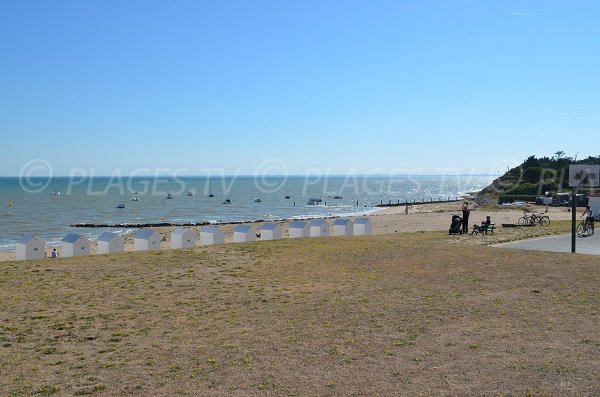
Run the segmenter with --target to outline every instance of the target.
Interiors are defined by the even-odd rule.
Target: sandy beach
[[[429,203],[409,206],[408,214],[405,214],[405,206],[385,207],[378,211],[367,215],[373,222],[373,234],[381,235],[397,233],[404,233],[430,231],[443,231],[448,230],[452,214],[461,215],[461,203],[457,202],[443,203]],[[518,218],[522,216],[523,208],[512,208],[500,209],[491,207],[487,208],[472,208],[469,220],[471,225],[483,221],[487,215],[490,215],[493,222],[498,225],[505,223],[516,223]],[[553,220],[571,220],[571,215],[566,207],[549,207],[547,215]],[[170,249],[170,236],[175,227],[158,227],[153,229],[160,234],[161,238],[166,238],[161,243],[161,249]],[[224,224],[220,226],[225,235],[225,243],[233,243],[233,229],[238,224]],[[15,260],[15,250],[0,251],[0,261]],[[132,236],[128,235],[125,241],[125,251],[134,251]],[[525,208],[529,211],[544,212],[546,207],[531,205]],[[287,227],[289,220],[275,222],[282,226],[285,239],[288,235]],[[249,224],[257,231],[264,222],[254,222]],[[91,251],[93,255],[96,251],[96,243],[92,242]],[[202,227],[192,227],[197,233]],[[60,255],[60,246],[56,248]],[[330,224],[333,219],[329,219]]]

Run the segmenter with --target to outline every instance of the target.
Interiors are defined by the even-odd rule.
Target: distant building
[[[62,246],[62,251],[61,253],[63,257],[79,256],[90,255],[90,242],[88,238],[79,234],[75,233],[69,233],[61,240]]]
[[[98,237],[97,244],[97,248],[96,252],[99,254],[105,254],[119,252],[124,252],[124,240],[123,236],[117,234],[112,232],[104,232]]]
[[[206,226],[201,229],[200,234],[200,245],[204,245],[223,244],[224,242],[224,233],[219,227],[215,226]]]
[[[16,243],[16,260],[44,259],[45,248],[46,242],[42,239],[36,236],[30,235],[26,235],[19,239]]]
[[[255,241],[256,237],[255,233],[252,227],[247,225],[239,225],[234,228],[233,237],[233,241],[237,243]]]
[[[361,217],[354,220],[353,225],[353,235],[371,235],[372,233],[372,223],[370,218],[365,217]]]
[[[353,229],[353,224],[352,220],[345,218],[338,218],[333,222],[332,227],[332,236],[348,236],[352,235]]]
[[[324,237],[329,236],[329,224],[326,220],[322,219],[315,219],[310,222],[309,227],[309,237]]]
[[[266,224],[263,224],[260,229],[260,240],[275,240],[282,239],[283,234],[282,229],[280,225],[275,223],[270,223]]]
[[[137,251],[156,250],[160,249],[160,239],[157,233],[150,229],[141,229],[134,234],[134,250]]]
[[[178,228],[171,233],[171,238],[170,245],[171,249],[175,249],[194,248],[196,240],[196,233],[193,229],[189,228]]]
[[[302,221],[294,221],[289,223],[288,228],[288,234],[289,238],[300,238],[309,237],[309,223]]]
[[[595,216],[600,210],[600,192],[593,192],[588,194],[588,204],[591,208],[593,211]]]

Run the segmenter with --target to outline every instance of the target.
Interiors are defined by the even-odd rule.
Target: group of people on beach
[[[465,201],[462,207],[462,215],[463,213],[462,222],[462,233],[468,233],[469,227],[469,222],[468,224],[470,214],[469,203]],[[491,217],[488,215],[485,220],[484,220],[479,224],[474,224],[472,230],[470,234],[481,232],[487,229],[491,224]]]
[[[456,233],[465,234],[469,234],[469,219],[470,215],[469,202],[465,201],[462,206],[462,218],[456,215],[452,217],[452,222],[450,226],[449,233],[451,234]],[[489,214],[480,224],[474,224],[472,228],[471,234],[473,234],[481,232],[486,231],[488,227],[492,224]]]
[[[585,228],[591,230],[591,235],[595,234],[594,233],[594,226],[595,219],[593,213],[593,211],[590,206],[586,206],[585,211],[581,214],[580,218],[585,218]],[[468,233],[469,228],[468,223],[470,212],[468,207],[469,203],[464,201],[462,208],[461,233]],[[474,224],[472,232],[469,234],[480,232],[486,228],[491,224],[491,217],[486,215],[486,219],[479,224]]]

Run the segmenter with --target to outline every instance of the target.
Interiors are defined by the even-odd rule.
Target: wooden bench
[[[492,223],[488,225],[480,225],[480,226],[479,230],[474,231],[475,234],[479,234],[480,233],[485,234],[487,235],[489,231],[489,233],[494,234],[495,225],[496,224]]]

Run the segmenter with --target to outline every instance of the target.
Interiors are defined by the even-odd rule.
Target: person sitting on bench
[[[473,230],[470,234],[480,233],[487,232],[488,228],[492,222],[491,223],[491,218],[490,216],[486,216],[486,220],[481,222],[481,225],[474,224],[473,226]]]

